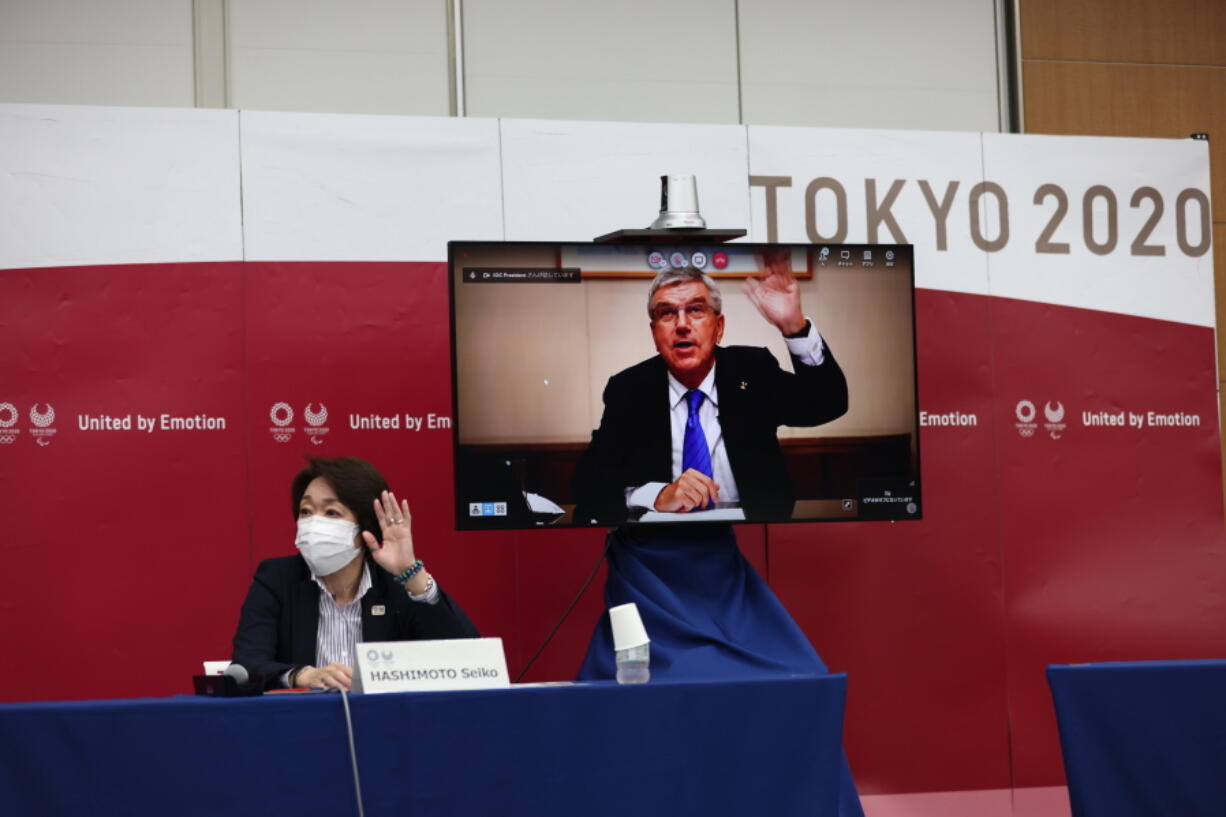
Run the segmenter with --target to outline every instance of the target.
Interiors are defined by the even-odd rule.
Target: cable
[[[344,688],[339,688],[344,710],[355,789],[358,817],[364,817],[364,809],[357,760],[353,728],[347,693]]]
[[[604,546],[594,566],[576,595],[545,639],[516,677],[513,683],[519,683],[545,649],[589,587],[610,549],[615,529],[610,529],[607,534]]]

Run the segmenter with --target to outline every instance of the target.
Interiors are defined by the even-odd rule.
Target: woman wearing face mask
[[[463,611],[445,594],[415,554],[407,501],[398,501],[376,469],[364,460],[312,458],[291,484],[294,512],[298,518],[296,544],[300,555],[266,559],[259,566],[244,603],[233,644],[233,662],[262,677],[265,688],[296,687],[351,687],[356,643],[360,642],[477,637],[477,631]]]

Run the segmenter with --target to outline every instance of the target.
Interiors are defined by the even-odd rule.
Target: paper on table
[[[566,511],[546,497],[533,493],[525,492],[525,497],[531,511],[535,513],[541,513],[562,514]]]
[[[653,511],[647,511],[638,521],[644,523],[658,522],[665,523],[711,521],[744,521],[746,517],[742,508],[718,508],[711,510],[696,510],[683,513],[677,513]]]

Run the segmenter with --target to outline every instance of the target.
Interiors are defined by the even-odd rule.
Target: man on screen
[[[718,345],[725,329],[721,295],[713,280],[698,268],[665,269],[654,278],[648,294],[648,312],[657,355],[611,377],[604,390],[604,415],[576,469],[574,487],[576,500],[575,523],[616,525],[647,510],[682,513],[713,507],[715,503],[738,503],[750,520],[788,519],[795,497],[776,434],[779,425],[816,426],[840,417],[848,409],[847,381],[826,344],[802,311],[798,286],[792,275],[786,250],[765,254],[766,274],[746,280],[746,294],[762,316],[784,334],[796,373],[785,371],[766,348]]]

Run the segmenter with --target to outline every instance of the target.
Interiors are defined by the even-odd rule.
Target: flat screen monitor
[[[456,527],[460,530],[919,519],[921,511],[912,245],[706,243],[697,237],[687,243],[457,242],[449,243]]]

